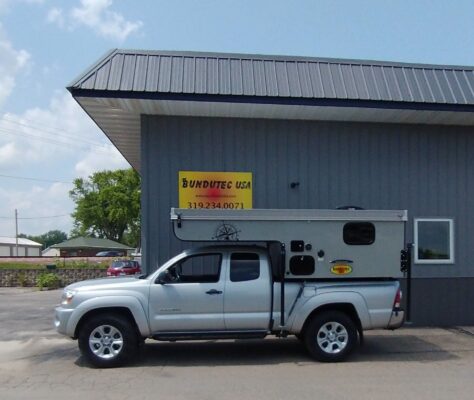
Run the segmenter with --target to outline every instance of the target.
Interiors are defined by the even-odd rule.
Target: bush
[[[46,288],[53,289],[59,288],[61,283],[59,278],[56,274],[52,273],[44,273],[39,276],[37,280],[37,284],[40,289],[41,290],[46,287]]]

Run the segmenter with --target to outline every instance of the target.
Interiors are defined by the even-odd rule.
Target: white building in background
[[[42,246],[41,244],[28,239],[22,238],[18,238],[18,256],[23,257],[27,256],[32,257],[37,257],[41,256],[41,250]],[[0,257],[12,257],[17,256],[16,251],[16,238],[6,237],[0,237]]]
[[[41,252],[43,257],[59,257],[60,255],[60,250],[56,248],[48,247],[48,248],[44,250]]]

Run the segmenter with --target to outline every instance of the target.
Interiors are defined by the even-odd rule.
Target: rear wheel
[[[355,348],[357,341],[357,329],[352,319],[345,313],[338,311],[328,311],[315,316],[310,322],[305,333],[305,343],[308,350],[312,357],[319,361],[328,362],[336,362],[343,361]]]
[[[118,315],[97,315],[86,321],[79,332],[78,339],[79,348],[83,356],[94,366],[103,368],[119,366],[131,361],[137,355],[139,341],[136,331],[128,319]]]

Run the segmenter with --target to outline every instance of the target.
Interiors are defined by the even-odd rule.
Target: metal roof
[[[338,60],[312,58],[213,53],[139,51],[121,50],[115,49],[69,86],[69,90],[99,90],[141,93],[160,93],[275,97],[313,99],[365,100],[451,104],[474,104],[474,67],[428,65],[354,60]]]
[[[140,167],[140,118],[141,114],[220,117],[293,119],[465,125],[474,125],[474,67],[430,65],[357,60],[214,53],[121,50],[115,49],[106,55],[69,85],[68,90],[137,171]]]
[[[18,245],[25,246],[38,247],[42,247],[42,244],[36,242],[29,239],[23,238],[18,238]],[[16,241],[17,239],[13,237],[0,237],[0,245],[16,245]]]
[[[108,239],[101,238],[79,237],[65,241],[61,243],[50,246],[50,248],[64,249],[73,248],[89,248],[112,249],[122,249],[127,250],[132,248],[128,246],[122,244]]]

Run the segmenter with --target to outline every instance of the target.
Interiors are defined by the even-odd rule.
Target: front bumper
[[[55,308],[54,325],[58,333],[72,337],[74,336],[74,332],[68,332],[68,324],[71,314],[72,316],[73,309],[69,309],[59,306]]]
[[[400,328],[404,322],[405,318],[405,315],[404,310],[394,310],[389,321],[387,328],[388,329],[392,330]]]

